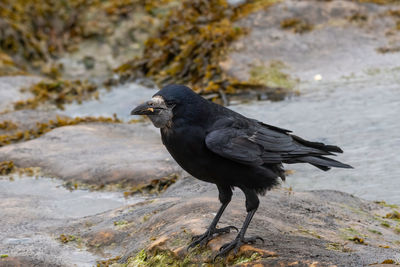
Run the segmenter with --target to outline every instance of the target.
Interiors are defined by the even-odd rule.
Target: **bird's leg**
[[[233,249],[236,255],[240,247],[244,244],[249,244],[255,243],[257,239],[263,242],[265,241],[261,237],[257,236],[247,238],[244,236],[249,225],[259,205],[259,200],[254,190],[243,188],[243,192],[245,193],[246,199],[246,208],[248,213],[241,229],[237,236],[232,242],[224,244],[220,249],[220,252],[216,255],[214,259],[225,256]]]
[[[206,232],[200,235],[193,236],[192,242],[188,247],[188,249],[195,247],[197,245],[204,246],[212,239],[217,235],[228,233],[233,229],[238,230],[235,226],[229,226],[221,228],[215,228],[220,219],[225,209],[228,205],[231,200],[232,195],[232,191],[230,187],[225,187],[217,185],[219,192],[219,199],[222,204],[212,222],[208,228]]]

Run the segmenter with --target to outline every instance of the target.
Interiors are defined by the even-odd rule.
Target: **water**
[[[93,266],[97,260],[101,259],[101,256],[90,253],[84,249],[64,244],[57,240],[58,235],[54,229],[67,228],[72,220],[94,215],[126,205],[140,202],[144,198],[138,197],[125,199],[120,192],[91,192],[87,190],[79,190],[70,191],[62,186],[63,182],[59,180],[42,177],[37,179],[30,177],[14,177],[13,181],[0,176],[0,230],[1,234],[0,245],[1,254],[7,254],[11,257],[24,255],[39,260],[43,259],[51,265],[76,266]]]
[[[121,85],[115,87],[110,91],[103,90],[100,95],[100,99],[87,101],[83,104],[74,103],[66,106],[64,113],[65,114],[72,117],[79,116],[104,116],[109,117],[116,113],[119,118],[128,121],[133,118],[130,114],[131,110],[138,105],[151,98],[157,91],[157,89],[149,88],[133,83],[129,83]]]
[[[339,156],[338,159],[353,166],[356,169],[334,169],[328,172],[323,172],[311,166],[301,165],[287,165],[288,169],[296,170],[294,174],[288,177],[286,185],[291,186],[296,190],[331,189],[347,192],[369,200],[384,200],[391,203],[400,203],[400,118],[400,68],[394,68],[381,73],[350,79],[342,79],[336,82],[302,83],[301,96],[281,102],[260,102],[235,106],[231,108],[248,116],[273,125],[292,130],[295,134],[310,140],[320,141],[340,146],[344,150],[344,154]]]

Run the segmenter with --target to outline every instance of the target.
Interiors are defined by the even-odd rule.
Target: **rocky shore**
[[[97,99],[85,99],[80,105],[70,102],[62,103],[64,109],[57,108],[57,99],[33,109],[16,110],[14,103],[32,98],[32,90],[21,90],[39,82],[45,77],[35,75],[0,76],[0,266],[225,266],[387,266],[400,264],[400,207],[380,200],[372,201],[359,198],[353,194],[330,190],[294,190],[285,184],[260,198],[260,207],[249,228],[248,235],[260,235],[266,242],[243,246],[238,256],[212,261],[221,245],[235,237],[235,232],[215,238],[207,247],[185,251],[192,235],[203,233],[219,207],[216,186],[198,181],[181,170],[162,145],[158,132],[143,118],[129,119],[129,108],[149,97],[154,90],[132,83],[110,85],[110,91],[100,87]],[[249,28],[249,33],[237,39],[229,48],[223,61],[218,63],[221,70],[238,80],[273,88],[289,88],[291,98],[278,90],[279,97],[275,99],[265,91],[252,90],[235,94],[217,92],[208,98],[228,97],[221,102],[239,104],[233,109],[249,111],[263,107],[249,100],[283,100],[281,109],[304,97],[314,96],[309,102],[318,102],[334,96],[337,88],[351,86],[358,95],[366,93],[366,85],[376,91],[376,97],[349,102],[360,106],[348,109],[348,117],[335,120],[335,124],[309,125],[313,133],[321,128],[321,136],[327,136],[330,142],[337,143],[337,135],[327,133],[340,124],[350,132],[358,132],[363,141],[347,140],[344,157],[357,168],[339,176],[337,189],[349,191],[344,180],[362,180],[357,173],[374,173],[363,162],[382,164],[381,176],[396,177],[398,173],[395,151],[399,144],[390,138],[391,146],[364,141],[383,132],[398,133],[400,125],[389,116],[390,123],[374,128],[386,115],[362,111],[373,100],[379,107],[387,105],[396,114],[400,70],[400,53],[395,51],[400,45],[399,17],[400,5],[387,1],[314,1],[287,0],[269,4],[267,9],[262,9],[234,21],[235,27]],[[221,221],[219,227],[233,224],[239,228],[245,216],[244,196],[237,190]],[[397,191],[395,182],[384,187],[367,175],[360,183],[384,190],[388,195]],[[86,70],[75,67],[83,50],[60,61],[72,63],[65,69],[80,69],[79,73],[72,72],[65,74],[74,78]],[[312,169],[295,172],[294,177],[307,176],[311,171],[321,179],[328,174]],[[142,51],[147,34],[137,39],[142,43],[134,51],[135,56]],[[365,114],[369,119],[357,125],[354,114]],[[98,63],[88,76],[93,76],[99,67],[103,75],[109,67],[100,67]],[[376,147],[387,150],[388,159],[375,151]],[[145,92],[127,96],[120,91]],[[380,90],[394,90],[391,98]],[[333,169],[327,179],[336,179]],[[146,13],[146,19],[152,20],[151,16]],[[98,46],[85,44],[91,49]]]

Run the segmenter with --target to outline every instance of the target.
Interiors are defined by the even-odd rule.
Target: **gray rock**
[[[62,179],[67,180],[99,185],[113,183],[128,184],[134,186],[147,184],[152,180],[161,178],[180,171],[180,169],[172,159],[161,143],[158,133],[144,124],[105,124],[98,123],[63,127],[55,129],[41,137],[37,139],[0,148],[0,161],[11,160],[19,167],[41,167],[45,173]]]
[[[254,251],[262,255],[256,262],[269,266],[280,266],[295,262],[301,266],[317,262],[319,266],[335,265],[340,266],[364,266],[374,263],[379,263],[387,259],[398,259],[399,235],[394,233],[394,229],[382,226],[382,221],[387,221],[391,227],[396,225],[396,221],[382,218],[389,212],[393,212],[391,208],[363,200],[348,194],[336,191],[327,191],[293,192],[286,189],[277,189],[260,198],[261,204],[248,230],[247,236],[257,235],[265,238],[265,243],[244,247],[240,253],[249,257]],[[62,228],[57,230],[80,236],[88,248],[96,248],[98,252],[123,256],[121,262],[129,262],[129,258],[144,248],[151,258],[152,253],[169,252],[176,264],[185,260],[192,263],[210,262],[222,244],[234,239],[236,233],[218,237],[209,243],[209,250],[195,250],[187,254],[186,249],[192,235],[204,233],[220,205],[217,199],[216,187],[189,177],[181,180],[172,186],[160,197],[149,200],[101,214],[78,220],[67,228]],[[244,195],[240,192],[236,192],[232,201],[225,212],[219,224],[220,228],[231,224],[240,228],[245,218]],[[229,263],[235,262],[228,258]]]
[[[15,111],[11,111],[6,113],[0,114],[0,123],[5,121],[9,121],[15,124],[16,128],[15,129],[7,130],[0,129],[0,134],[9,134],[16,131],[24,131],[36,128],[38,123],[47,123],[51,120],[55,120],[59,117],[62,118],[66,118],[67,116],[61,114],[56,111],[34,110],[19,110]]]

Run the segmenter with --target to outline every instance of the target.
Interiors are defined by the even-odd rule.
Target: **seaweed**
[[[15,167],[13,161],[2,161],[4,162],[0,162],[0,175],[7,175],[14,171]]]
[[[14,122],[7,120],[0,122],[0,130],[2,130],[9,131],[14,130],[18,128],[16,124]]]
[[[313,30],[313,25],[312,25],[305,20],[298,18],[288,18],[281,21],[280,25],[282,29],[292,30],[295,34],[296,33],[302,34],[310,31]]]
[[[372,3],[380,5],[396,4],[400,4],[400,0],[354,0],[359,2],[362,3]]]
[[[277,1],[269,0],[247,1],[236,6],[229,5],[226,0],[184,0],[180,7],[171,10],[165,22],[154,37],[150,38],[146,41],[143,57],[131,60],[114,70],[120,75],[121,82],[140,77],[151,77],[161,87],[171,83],[186,84],[198,93],[223,95],[232,94],[244,89],[265,88],[265,86],[247,81],[239,81],[225,72],[219,64],[225,57],[231,43],[247,33],[247,29],[235,26],[234,22],[256,10],[268,7]]]
[[[113,118],[101,117],[82,117],[68,118],[64,118],[57,116],[55,120],[50,120],[46,123],[37,123],[35,128],[30,129],[25,131],[16,131],[15,133],[3,135],[0,135],[0,147],[10,144],[22,141],[30,140],[38,137],[58,127],[80,124],[85,123],[99,122],[108,123],[120,123],[122,122],[115,114]]]
[[[158,179],[152,180],[150,183],[133,187],[128,191],[124,191],[124,197],[128,197],[133,195],[137,193],[158,194],[162,193],[163,192],[170,186],[176,182],[178,178],[178,174],[172,174],[168,176]]]
[[[21,91],[29,91],[35,97],[24,100],[18,101],[14,103],[14,107],[16,110],[25,109],[35,109],[40,105],[46,103],[54,105],[60,109],[64,109],[64,104],[71,103],[75,101],[80,104],[82,101],[94,98],[98,98],[97,86],[91,82],[78,80],[73,81],[65,80],[50,80],[42,81],[38,83],[33,85],[27,89],[25,88]]]
[[[172,0],[157,1],[153,0],[130,0],[114,1],[92,0],[71,0],[67,1],[51,0],[34,0],[30,1],[20,0],[3,0],[0,5],[0,50],[13,58],[15,65],[25,71],[42,74],[52,77],[60,74],[62,66],[54,63],[58,58],[65,53],[76,51],[82,41],[89,39],[101,42],[107,37],[117,32],[121,23],[130,19],[137,13],[144,13],[158,18],[163,16],[161,7]],[[121,45],[115,41],[112,46],[114,51]],[[3,72],[0,64],[0,74]],[[152,30],[150,26],[146,29]]]

